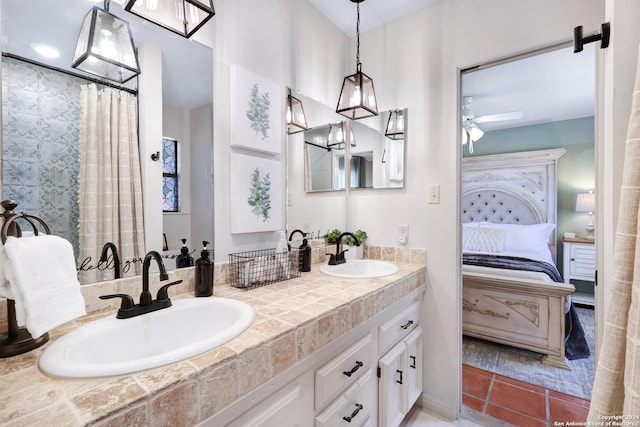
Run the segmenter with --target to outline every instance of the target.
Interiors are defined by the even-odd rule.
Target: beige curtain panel
[[[619,214],[614,250],[615,270],[611,281],[612,297],[605,325],[603,340],[600,349],[588,421],[603,422],[603,416],[627,415],[632,416],[640,416],[640,245],[638,234],[640,207],[640,63],[639,61],[633,96],[632,109],[627,134]]]
[[[79,262],[91,257],[91,265],[97,265],[104,243],[111,242],[116,245],[123,263],[145,257],[141,174],[139,154],[137,98],[133,95],[116,89],[106,88],[99,90],[95,84],[81,86],[80,168]],[[93,270],[79,272],[81,283],[90,283],[115,277],[113,270]],[[135,262],[120,277],[139,275],[141,271],[141,262]]]

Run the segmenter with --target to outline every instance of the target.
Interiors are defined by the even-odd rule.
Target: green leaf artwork
[[[265,222],[270,218],[271,203],[270,198],[271,183],[270,174],[268,173],[262,176],[259,168],[256,167],[251,175],[250,193],[247,201],[248,205],[252,207],[252,213],[259,219]]]
[[[270,127],[269,118],[269,112],[270,104],[269,93],[267,92],[260,94],[258,84],[254,83],[250,91],[249,109],[245,112],[247,117],[251,123],[251,128],[255,131],[256,135],[261,134],[262,140],[268,139],[268,132]]]

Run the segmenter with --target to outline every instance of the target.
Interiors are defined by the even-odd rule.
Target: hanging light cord
[[[104,9],[107,13],[109,11],[110,1],[111,0],[104,0]]]
[[[356,28],[357,44],[357,68],[361,67],[360,66],[360,51],[359,53],[360,45],[360,40],[359,35],[360,37],[360,30],[359,32],[360,26],[360,2],[358,2],[357,5],[357,24]]]

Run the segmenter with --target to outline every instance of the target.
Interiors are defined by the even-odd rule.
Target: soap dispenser
[[[298,229],[297,229],[290,233],[289,240],[290,241],[295,233],[299,233],[303,236],[303,240],[302,245],[299,246],[299,268],[301,272],[307,272],[311,271],[311,248],[306,237],[307,237],[307,233],[305,233]]]
[[[203,247],[200,258],[195,263],[195,297],[207,297],[213,295],[214,275],[214,263],[210,260],[207,246],[209,242],[203,240]]]
[[[183,244],[181,248],[181,253],[177,256],[176,261],[176,268],[181,268],[190,267],[194,265],[194,261],[193,257],[189,254],[189,250],[186,244],[186,239],[181,239]]]

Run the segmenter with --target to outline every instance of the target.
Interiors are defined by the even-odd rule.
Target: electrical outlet
[[[398,242],[401,244],[407,244],[409,235],[409,225],[403,225],[398,225]]]
[[[433,184],[428,186],[428,203],[431,204],[439,204],[440,202],[440,185],[438,184]]]

